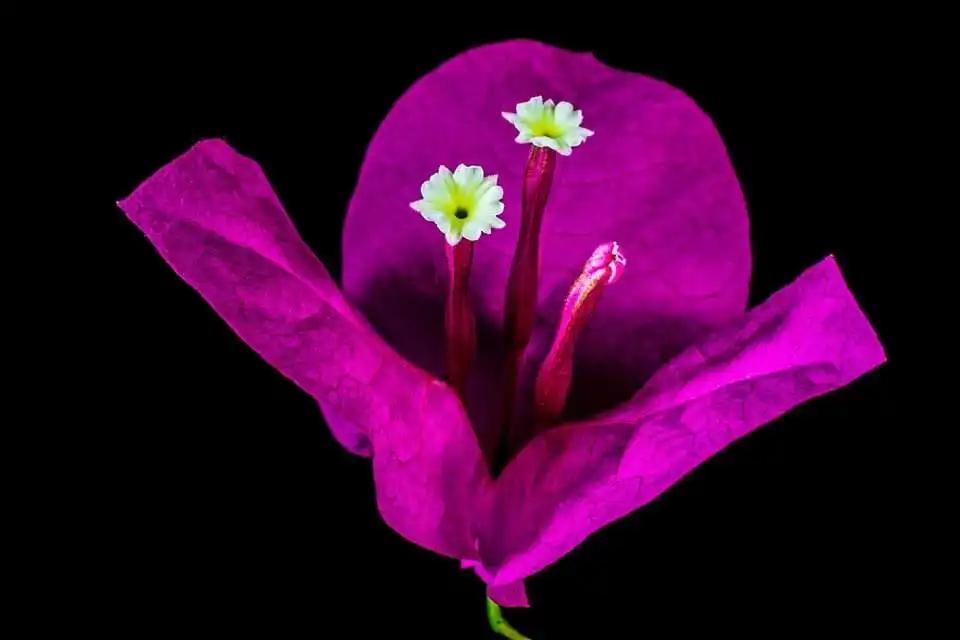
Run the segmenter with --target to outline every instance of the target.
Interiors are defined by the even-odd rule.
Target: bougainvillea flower
[[[583,118],[581,110],[575,110],[569,102],[563,101],[555,105],[553,100],[543,101],[542,96],[536,96],[526,102],[518,104],[515,112],[502,112],[503,118],[515,125],[519,133],[514,141],[521,143],[528,142],[536,146],[549,148],[563,155],[571,155],[573,147],[578,146],[595,132],[580,126]]]
[[[591,56],[528,41],[513,41],[473,49],[445,63],[414,84],[392,108],[369,145],[343,231],[343,282],[340,288],[300,237],[258,165],[219,140],[202,141],[153,175],[119,205],[176,272],[202,295],[246,343],[317,401],[333,434],[348,451],[371,458],[379,510],[387,524],[410,541],[469,566],[488,586],[492,620],[499,624],[498,606],[527,606],[523,580],[567,554],[593,532],[648,503],[716,452],[801,403],[849,383],[885,361],[883,349],[830,256],[755,308],[745,313],[752,264],[744,199],[720,137],[709,119],[684,93],[657,80],[607,67]],[[424,187],[421,216],[410,208],[421,185],[442,167],[463,165],[458,184],[472,187],[472,210],[460,211],[440,184]],[[531,295],[512,298],[533,310],[528,327],[505,307],[514,262],[536,271]],[[535,95],[558,101],[553,114],[528,114],[519,138],[503,116]],[[505,389],[505,369],[519,326],[526,335],[513,389]],[[539,208],[531,257],[520,259],[521,217]],[[492,473],[493,454],[513,429],[527,430],[508,451],[502,472]],[[595,134],[585,141],[550,127],[560,120],[573,128],[585,122]],[[453,360],[469,374],[452,383],[450,353],[463,347],[463,358]],[[555,135],[574,152],[556,159]],[[504,397],[517,402],[511,419],[504,419]],[[318,209],[294,212],[294,218],[330,213]],[[458,224],[477,214],[483,225]]]

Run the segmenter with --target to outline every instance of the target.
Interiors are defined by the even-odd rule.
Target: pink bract
[[[484,450],[490,452],[498,434],[504,293],[520,225],[521,176],[530,146],[513,142],[517,131],[499,115],[536,95],[574,103],[595,135],[558,162],[539,240],[542,250],[537,321],[520,385],[531,388],[538,364],[550,347],[566,293],[595,247],[616,240],[630,257],[629,273],[594,314],[575,354],[575,377],[566,409],[568,417],[584,417],[628,399],[659,366],[707,330],[742,313],[747,302],[751,265],[747,215],[741,190],[721,139],[710,119],[681,91],[650,77],[609,68],[587,53],[574,53],[527,40],[478,47],[455,57],[416,82],[393,106],[370,143],[348,213],[343,234],[343,289],[395,348],[412,362],[439,376],[443,368],[442,313],[447,273],[443,246],[436,239],[437,230],[401,208],[418,197],[417,187],[441,165],[476,164],[499,177],[504,193],[506,227],[477,243],[470,280],[481,343],[466,402]]]
[[[649,502],[720,449],[808,399],[843,386],[885,361],[884,351],[830,256],[762,304],[744,314],[751,268],[746,214],[740,189],[718,134],[707,117],[682,93],[656,80],[608,68],[588,54],[571,53],[533,42],[519,41],[481,47],[457,57],[418,81],[394,106],[370,145],[344,228],[344,291],[300,238],[258,165],[218,140],[202,141],[146,181],[119,205],[179,275],[199,292],[248,345],[318,401],[336,438],[351,452],[372,457],[379,509],[388,525],[412,542],[475,568],[495,600],[508,607],[526,604],[522,580],[562,557],[593,532]],[[573,102],[596,135],[559,162],[544,220],[540,298],[528,379],[550,344],[565,293],[596,246],[615,239],[630,256],[630,267],[602,303],[578,345],[570,415],[587,417],[543,432],[525,446],[494,481],[484,460],[497,435],[484,407],[502,397],[495,384],[506,280],[518,228],[520,176],[528,152],[499,114],[536,94]],[[477,242],[471,284],[480,333],[480,357],[465,410],[454,392],[439,380],[443,362],[443,308],[447,274],[442,236],[408,208],[421,182],[440,166],[464,162],[500,175],[507,227]]]

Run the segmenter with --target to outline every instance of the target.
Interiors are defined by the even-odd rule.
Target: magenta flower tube
[[[504,328],[508,352],[504,407],[504,428],[508,430],[511,423],[518,374],[524,352],[531,338],[536,315],[540,261],[540,231],[556,164],[556,153],[550,148],[531,146],[527,163],[523,174],[521,219],[519,237],[510,270],[506,292]]]
[[[455,246],[447,246],[446,251],[449,270],[449,280],[445,312],[445,356],[447,380],[462,398],[465,391],[470,368],[476,353],[476,331],[475,318],[469,296],[469,279],[473,256],[473,242],[460,242]]]

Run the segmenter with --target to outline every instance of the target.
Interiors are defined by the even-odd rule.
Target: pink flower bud
[[[566,299],[559,326],[552,346],[539,371],[535,385],[535,428],[539,430],[555,423],[563,410],[572,380],[573,355],[577,339],[596,308],[606,286],[614,283],[622,276],[627,260],[620,251],[618,243],[612,242],[599,246],[586,262],[583,271],[573,285]]]

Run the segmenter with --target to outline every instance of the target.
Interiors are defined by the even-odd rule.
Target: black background
[[[815,55],[792,43],[721,42],[699,49],[689,41],[641,48],[638,35],[561,35],[548,31],[492,32],[451,37],[345,34],[327,24],[311,38],[285,38],[282,26],[204,29],[165,39],[137,33],[99,58],[97,157],[96,231],[103,248],[93,256],[99,313],[94,334],[100,378],[96,427],[85,433],[88,458],[76,528],[89,533],[94,545],[77,550],[93,575],[109,584],[85,614],[107,626],[120,625],[135,637],[157,627],[211,636],[257,631],[262,637],[288,637],[292,626],[304,637],[487,638],[482,585],[473,574],[402,539],[381,521],[375,507],[369,461],[351,456],[333,441],[312,400],[248,349],[189,286],[183,283],[114,204],[155,171],[203,137],[220,137],[259,162],[308,244],[339,278],[339,232],[367,143],[394,100],[418,77],[465,48],[520,35],[594,53],[609,65],[653,75],[686,91],[712,117],[726,144],[748,201],[755,264],[750,305],[758,303],[828,254],[835,254],[852,290],[895,361],[898,347],[888,338],[895,302],[890,293],[889,232],[877,215],[876,183],[882,180],[887,141],[875,134],[885,115],[875,107],[887,88],[864,64],[879,59],[876,49],[819,40]],[[527,581],[532,609],[509,611],[513,624],[535,639],[665,637],[706,629],[721,633],[845,632],[892,621],[898,609],[886,606],[904,555],[896,550],[898,488],[885,461],[895,444],[889,421],[893,364],[889,363],[845,388],[808,403],[722,452],[649,506],[597,533],[565,558]]]

